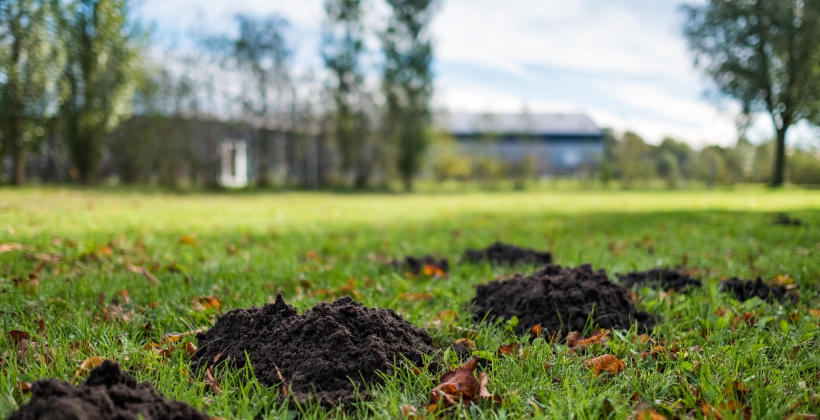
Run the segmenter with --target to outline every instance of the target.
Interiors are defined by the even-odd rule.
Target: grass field
[[[225,418],[364,417],[397,418],[405,404],[424,409],[437,376],[400,370],[375,390],[373,400],[328,412],[316,406],[289,408],[278,400],[276,391],[257,385],[246,370],[220,378],[222,393],[211,393],[201,375],[190,371],[184,344],[165,356],[144,347],[170,333],[211,326],[216,316],[232,308],[265,304],[281,290],[287,301],[302,310],[331,297],[316,290],[337,290],[353,279],[357,298],[368,306],[392,308],[414,324],[424,327],[443,309],[458,312],[457,328],[430,329],[436,344],[444,346],[461,337],[459,330],[478,329],[473,339],[480,350],[492,352],[500,345],[516,340],[530,350],[526,357],[498,357],[489,370],[489,390],[503,399],[501,405],[480,404],[466,411],[475,418],[520,418],[524,417],[627,418],[644,405],[670,417],[703,416],[702,405],[707,403],[725,418],[743,418],[746,409],[756,418],[781,419],[792,413],[820,413],[820,318],[808,310],[820,306],[820,191],[744,189],[735,191],[477,193],[446,195],[313,194],[309,193],[179,195],[118,191],[33,188],[0,191],[0,244],[16,244],[0,254],[0,305],[3,332],[0,342],[0,417],[5,417],[26,399],[17,384],[51,376],[78,383],[75,373],[86,357],[101,356],[117,360],[140,380],[151,381],[165,394]],[[475,285],[511,274],[516,270],[456,263],[447,279],[409,278],[384,264],[393,257],[434,253],[456,261],[465,248],[486,246],[495,239],[552,251],[561,265],[588,263],[612,273],[682,264],[701,273],[706,287],[687,295],[639,289],[638,306],[662,318],[651,337],[682,349],[674,356],[642,357],[647,348],[634,331],[616,332],[606,345],[572,354],[566,347],[514,336],[502,326],[473,325],[465,308]],[[799,304],[782,306],[753,299],[742,304],[717,291],[720,279],[730,276],[774,278],[791,278],[799,287]],[[624,373],[594,376],[583,361],[608,352],[627,362]],[[809,227],[773,226],[772,213],[780,210],[805,220]],[[11,330],[29,333],[28,350],[18,353]],[[403,292],[430,294],[430,300],[403,300]],[[738,380],[748,391],[726,392]],[[202,296],[215,296],[221,305],[200,302]],[[754,323],[740,322],[743,312],[753,313]],[[456,364],[453,354],[445,353],[445,362]]]

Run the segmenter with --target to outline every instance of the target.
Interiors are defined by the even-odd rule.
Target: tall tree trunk
[[[790,126],[784,124],[782,128],[776,129],[775,158],[771,183],[770,185],[774,187],[778,187],[782,186],[784,182],[785,166],[785,143],[786,133],[789,127]]]
[[[413,191],[413,178],[412,174],[402,174],[402,181],[404,189],[404,191],[409,193]]]
[[[24,145],[17,143],[13,150],[13,154],[12,158],[13,166],[12,183],[15,185],[19,185],[25,183],[25,165],[26,151]]]

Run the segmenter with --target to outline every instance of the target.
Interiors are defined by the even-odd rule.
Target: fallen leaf
[[[542,334],[542,328],[541,324],[536,324],[529,331],[532,337],[536,338],[540,338]]]
[[[23,394],[27,394],[31,392],[31,383],[22,381],[18,381],[15,385],[15,389],[23,393]]]
[[[498,349],[496,353],[496,356],[507,355],[511,355],[513,356],[517,354],[519,347],[518,343],[512,343],[505,345],[501,345]]]
[[[602,371],[605,371],[613,375],[617,374],[625,369],[626,365],[625,363],[609,353],[586,361],[585,364],[591,369],[596,376]]]
[[[476,368],[479,359],[474,357],[463,366],[450,371],[441,376],[440,383],[431,392],[431,401],[428,407],[428,413],[432,413],[436,411],[440,408],[445,408],[454,407],[459,405],[467,407],[477,402],[482,399],[489,399],[498,402],[498,398],[489,393],[485,386],[488,382],[488,377],[484,372],[480,372],[477,379],[473,372]]]
[[[477,347],[473,341],[467,338],[460,338],[454,342],[454,345],[462,346],[470,349],[471,350],[476,350]]]
[[[420,293],[404,292],[399,295],[399,299],[406,301],[410,301],[421,300],[427,301],[432,300],[434,296],[429,293]]]
[[[27,340],[29,339],[29,335],[27,332],[19,330],[9,330],[9,335],[13,343],[18,344],[23,340]]]
[[[666,420],[667,418],[659,413],[652,409],[643,409],[642,411],[636,412],[634,416],[634,420]]]
[[[808,310],[810,314],[818,318],[820,318],[820,309],[810,309]]]
[[[181,244],[190,245],[194,245],[195,243],[195,239],[191,236],[188,235],[184,235],[180,237],[180,240],[179,240]]]
[[[208,386],[213,393],[217,394],[221,394],[221,388],[219,383],[214,377],[212,372],[213,364],[206,369],[205,374],[205,381]]]
[[[445,271],[441,268],[435,265],[429,264],[425,264],[423,267],[423,272],[425,276],[432,277],[442,277],[446,276]]]
[[[273,364],[277,377],[280,381],[280,390],[282,397],[282,398],[286,398],[288,396],[288,392],[287,383],[280,370],[277,365],[274,362]]]
[[[805,413],[793,413],[785,418],[784,420],[817,420],[818,418],[819,417],[815,414]]]
[[[92,356],[85,359],[81,364],[79,368],[75,373],[74,378],[75,380],[82,375],[87,373],[95,367],[99,366],[101,364],[106,360],[110,360],[103,357],[96,356]]]
[[[189,357],[193,357],[194,355],[197,351],[197,347],[190,341],[186,343],[185,348],[186,352]]]
[[[405,404],[400,407],[401,414],[405,417],[411,419],[416,419],[418,416],[415,407]]]
[[[194,305],[194,309],[199,312],[203,312],[209,310],[214,309],[218,310],[221,309],[221,303],[219,299],[213,296],[204,296],[195,298]]]
[[[8,243],[4,243],[0,244],[0,253],[4,253],[13,251],[24,250],[28,249],[27,247],[21,244],[17,243],[10,242]]]

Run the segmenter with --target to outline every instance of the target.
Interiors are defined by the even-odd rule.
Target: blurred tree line
[[[313,186],[383,187],[398,179],[406,190],[413,189],[413,179],[422,171],[436,179],[476,179],[489,185],[505,177],[519,186],[536,177],[541,163],[529,156],[510,164],[491,157],[467,156],[452,141],[428,153],[430,141],[445,137],[431,129],[432,67],[433,50],[429,30],[437,0],[325,0],[321,29],[321,68],[307,68],[294,63],[287,20],[279,16],[235,16],[235,30],[228,35],[204,32],[182,41],[183,47],[153,48],[150,32],[135,18],[134,0],[0,0],[0,166],[0,174],[16,185],[25,181],[28,167],[47,180],[90,182],[113,176],[124,182],[155,182],[176,186],[188,183],[212,184],[217,178],[197,175],[218,172],[219,162],[203,150],[217,151],[225,132],[260,139],[254,153],[252,185]],[[820,0],[713,0],[684,7],[687,18],[684,31],[700,68],[713,79],[720,92],[741,102],[744,114],[766,113],[771,117],[776,138],[757,146],[742,139],[733,147],[710,146],[698,151],[670,138],[653,147],[635,133],[607,134],[601,168],[585,168],[583,179],[616,180],[628,186],[659,178],[672,189],[696,180],[712,185],[740,182],[818,183],[818,149],[786,148],[786,131],[798,121],[820,124]],[[280,132],[288,135],[286,143],[272,141]],[[280,162],[266,160],[280,155]]]
[[[150,34],[135,18],[133,0],[0,0],[0,154],[10,167],[2,169],[14,184],[24,183],[30,154],[65,156],[68,173],[53,178],[87,182],[98,181],[101,172],[127,182],[178,183],[183,166],[206,165],[190,140],[200,128],[191,122],[216,120],[233,125],[289,134],[286,157],[279,173],[271,173],[271,162],[256,162],[252,182],[258,185],[276,184],[320,186],[347,185],[364,188],[399,177],[409,191],[428,142],[432,88],[432,47],[428,26],[435,10],[435,0],[384,0],[388,13],[383,23],[366,25],[366,11],[373,8],[363,0],[325,0],[321,52],[324,68],[295,71],[287,39],[288,21],[277,15],[264,16],[236,15],[236,31],[230,35],[199,34],[198,39],[186,40],[186,47],[150,54]],[[381,74],[378,81],[368,79],[367,74]],[[274,142],[259,142],[260,147],[273,147]],[[262,151],[258,157],[273,155],[272,151]]]

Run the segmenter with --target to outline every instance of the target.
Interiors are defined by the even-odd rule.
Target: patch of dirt
[[[796,302],[797,296],[791,293],[783,286],[771,285],[764,283],[760,277],[753,281],[749,281],[734,277],[728,279],[721,284],[721,290],[725,292],[733,294],[737,300],[742,301],[757,297],[763,300],[775,300],[782,302],[787,299]]]
[[[402,362],[404,358],[417,365],[421,365],[423,355],[433,351],[431,338],[426,332],[405,321],[392,310],[368,308],[346,296],[329,303],[320,303],[301,315],[279,295],[274,303],[248,309],[234,309],[219,317],[212,329],[196,334],[200,348],[193,358],[194,368],[204,369],[213,364],[226,364],[234,368],[240,368],[249,360],[257,378],[261,383],[270,386],[285,382],[292,392],[291,396],[301,402],[315,400],[328,407],[353,401],[356,397],[356,388],[364,398],[364,383],[381,383],[378,370],[389,374],[393,371],[393,364]]]
[[[393,261],[392,265],[397,269],[405,270],[415,275],[422,274],[426,266],[432,267],[437,269],[441,272],[446,274],[449,270],[449,261],[445,258],[437,258],[429,254],[422,257],[407,256],[402,260]]]
[[[517,274],[506,280],[498,280],[478,286],[471,310],[476,320],[482,320],[486,313],[490,319],[509,319],[514,316],[518,318],[517,332],[522,335],[539,323],[544,331],[568,332],[574,330],[582,331],[590,315],[593,322],[602,328],[628,329],[632,322],[637,322],[640,331],[650,331],[656,321],[652,316],[635,308],[629,298],[627,289],[609,280],[604,270],[595,270],[588,264],[573,268],[550,264],[528,275]]]
[[[31,389],[32,395],[30,400],[11,415],[10,420],[57,419],[96,420],[112,419],[131,420],[142,419],[146,420],[177,419],[208,420],[209,416],[182,402],[165,400],[161,394],[149,383],[137,383],[133,376],[121,370],[116,362],[104,361],[101,365],[93,369],[85,382],[76,386],[54,379],[45,379],[34,382]]]
[[[620,284],[627,288],[631,288],[635,286],[645,286],[657,289],[667,290],[672,289],[680,291],[690,288],[698,288],[702,286],[701,280],[676,270],[667,268],[654,268],[646,271],[635,271],[622,274],[616,274]]]
[[[553,255],[549,252],[542,252],[509,244],[505,244],[500,242],[496,242],[483,249],[469,249],[465,251],[464,256],[465,260],[470,262],[477,263],[485,261],[495,265],[537,264],[542,265],[551,264]]]
[[[787,226],[792,226],[797,227],[807,225],[803,220],[796,217],[789,216],[788,214],[780,212],[782,213],[776,213],[773,218],[772,222],[774,225]]]

